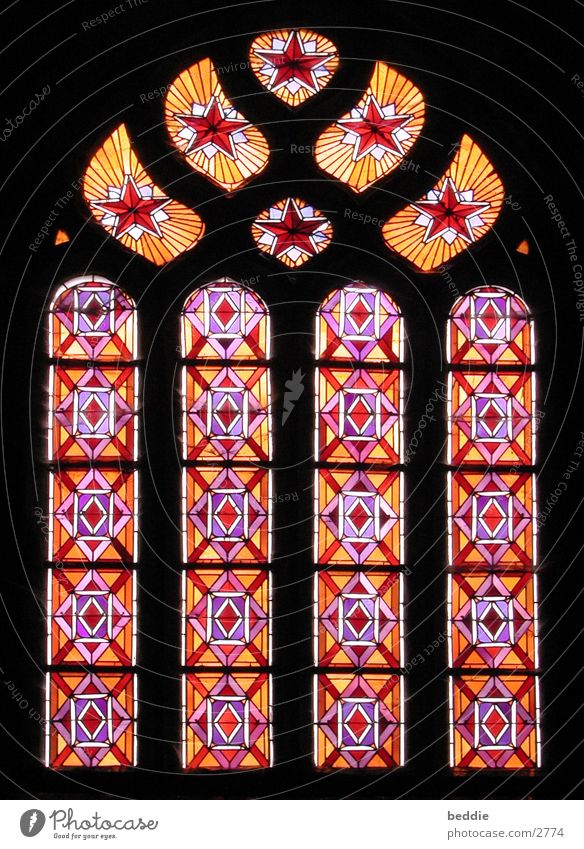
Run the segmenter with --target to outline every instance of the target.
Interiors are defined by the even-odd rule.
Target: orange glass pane
[[[488,675],[474,675],[451,678],[451,711],[450,734],[451,766],[458,769],[504,769],[513,770],[539,767],[540,763],[538,681],[534,676]]]
[[[401,444],[400,421],[400,383],[401,373],[396,369],[381,372],[363,368],[355,369],[319,368],[317,372],[316,422],[318,438],[316,459],[321,462],[399,463]]]
[[[239,672],[231,674],[219,672],[202,672],[198,674],[187,674],[183,679],[184,728],[183,745],[183,767],[187,769],[255,769],[271,766],[271,736],[270,677],[265,673]]]
[[[478,669],[533,670],[537,665],[535,624],[536,606],[535,577],[528,573],[517,575],[474,572],[470,574],[455,574],[449,576],[449,611],[451,650],[450,666]]]
[[[263,469],[238,467],[201,467],[183,469],[183,562],[232,563],[264,563],[270,561],[269,501],[271,496],[269,471]]]
[[[453,566],[471,568],[514,569],[531,569],[533,564],[535,537],[533,517],[533,475],[526,473],[492,472],[456,472],[449,475],[450,501],[450,546],[449,561]]]
[[[318,614],[315,618],[315,662],[321,667],[361,667],[365,666],[398,668],[402,665],[401,636],[402,609],[401,588],[401,577],[398,573],[380,572],[346,572],[327,570],[315,576],[317,607]]]
[[[261,213],[252,226],[252,235],[259,249],[263,252],[275,257],[289,267],[296,268],[323,251],[330,243],[333,231],[330,221],[318,210],[304,200],[289,197],[281,200]]]
[[[256,666],[265,667],[270,664],[270,577],[267,571],[252,569],[199,569],[185,572],[183,580],[183,594],[185,610],[183,645],[183,665],[215,667],[222,666],[252,667]]]
[[[132,148],[125,126],[122,124],[109,136],[93,157],[85,173],[83,181],[83,193],[96,221],[123,245],[157,265],[162,265],[195,246],[204,233],[204,224],[197,213],[167,196],[151,179],[139,161]]]
[[[402,754],[403,720],[402,700],[403,696],[400,676],[393,674],[366,674],[332,673],[327,675],[318,675],[316,680],[315,701],[316,733],[315,760],[316,766],[323,769],[352,768],[387,768],[401,765],[403,758]]]
[[[325,87],[338,66],[338,54],[335,45],[323,36],[309,30],[280,30],[263,34],[254,40],[250,49],[250,59],[252,70],[264,87],[291,107],[296,107]]]
[[[94,461],[123,460],[131,462],[137,460],[137,401],[135,389],[137,378],[136,368],[128,367],[122,369],[102,367],[84,368],[66,368],[56,367],[51,370],[49,422],[50,441],[49,460]]]
[[[449,463],[458,467],[461,463],[482,465],[508,464],[532,465],[534,460],[533,429],[533,375],[530,371],[514,372],[468,372],[454,371],[450,379],[450,416]]]
[[[464,135],[452,163],[433,189],[419,201],[410,204],[387,221],[382,230],[383,238],[389,247],[411,262],[421,271],[435,270],[475,243],[490,230],[497,218],[502,206],[504,195],[504,187],[492,164],[476,143],[468,135]]]
[[[63,468],[57,473],[50,473],[49,506],[50,510],[49,557],[52,561],[79,562],[118,561],[135,562],[137,551],[137,533],[136,524],[137,510],[136,473],[107,469],[92,469]]]
[[[401,498],[402,486],[400,473],[394,472],[334,471],[322,468],[316,474],[315,529],[315,557],[319,563],[345,565],[385,565],[398,566],[402,560],[402,507]]]
[[[268,370],[263,367],[200,367],[185,367],[183,371],[183,455],[185,460],[216,460],[268,461],[270,457],[269,406],[269,381]]]
[[[135,632],[135,589],[133,573],[128,570],[103,568],[87,569],[52,569],[49,586],[49,617],[48,626],[49,648],[49,660],[51,664],[68,664],[110,666],[132,666],[135,662],[134,654]]]
[[[526,303],[511,291],[499,286],[483,286],[475,288],[457,300],[452,308],[448,325],[448,350],[451,364],[456,365],[464,363],[488,366],[501,365],[530,365],[534,364],[532,322]]]
[[[181,353],[184,358],[206,360],[255,360],[268,359],[270,355],[269,317],[266,305],[256,293],[225,277],[199,288],[187,298],[181,317]]]
[[[89,275],[70,280],[58,289],[49,310],[49,356],[64,359],[94,360],[100,362],[133,361],[137,355],[136,309],[133,301],[120,289],[105,278],[95,275]]]
[[[184,153],[190,165],[197,171],[228,191],[232,191],[260,173],[267,165],[269,154],[268,144],[262,133],[234,108],[222,89],[212,61],[206,58],[185,70],[172,83],[166,96],[165,105],[166,124],[172,140],[176,147]]]
[[[53,672],[47,678],[47,765],[57,769],[67,767],[86,767],[117,768],[135,765],[135,721],[136,717],[135,690],[135,676],[130,673],[100,674],[80,672],[62,673]]]
[[[412,82],[394,69],[382,62],[377,62],[369,85],[363,96],[355,106],[321,134],[316,143],[315,156],[316,162],[325,172],[345,183],[358,192],[362,192],[396,168],[406,155],[419,136],[424,121],[425,105],[422,94]]]
[[[323,360],[339,360],[363,362],[397,363],[403,361],[403,344],[401,315],[396,305],[386,293],[358,281],[334,291],[325,298],[317,313],[316,344],[316,357]]]

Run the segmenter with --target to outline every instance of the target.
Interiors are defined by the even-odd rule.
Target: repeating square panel
[[[387,768],[401,765],[403,761],[402,750],[402,682],[398,675],[365,674],[361,675],[332,673],[327,675],[318,675],[315,693],[315,761],[318,768]]]
[[[226,674],[219,672],[202,672],[198,674],[187,674],[183,679],[183,703],[185,707],[183,751],[183,766],[187,769],[255,769],[271,766],[271,686],[269,676],[264,673],[242,673]]]
[[[183,469],[183,558],[185,562],[262,563],[270,560],[270,530],[269,526],[270,492],[270,472],[255,468],[239,468],[199,467]]]
[[[378,572],[363,573],[328,570],[315,575],[315,586],[317,614],[315,618],[315,658],[317,665],[325,667],[350,666],[400,667],[402,658],[401,633],[402,612],[401,577],[398,573]]]
[[[451,378],[451,427],[449,451],[449,461],[454,465],[473,463],[484,464],[532,465],[534,461],[533,428],[532,373],[525,372],[471,373],[454,372]]]
[[[322,462],[399,463],[401,446],[400,419],[400,374],[397,370],[375,371],[368,369],[322,369],[317,370],[317,407],[318,451],[316,459]]]
[[[133,573],[128,570],[102,568],[98,569],[52,569],[49,579],[48,660],[52,665],[65,664],[120,666],[132,666],[135,662],[135,589]]]
[[[451,718],[450,727],[451,767],[472,769],[501,768],[512,770],[538,767],[540,758],[538,732],[539,712],[537,679],[533,676],[502,676],[476,675],[451,678]]]
[[[65,562],[78,561],[135,561],[137,537],[136,524],[137,505],[136,500],[136,473],[94,468],[89,470],[71,468],[50,474],[50,492],[49,496],[50,512],[49,559]]]
[[[137,457],[137,430],[136,397],[137,370],[129,367],[123,368],[69,368],[55,367],[51,372],[49,429],[50,429],[49,458],[61,461],[135,461]]]
[[[315,484],[315,555],[317,562],[325,564],[375,564],[398,566],[402,558],[402,481],[399,473],[338,471],[324,469],[317,472]]]
[[[80,672],[62,673],[54,672],[47,676],[47,748],[46,757],[47,765],[53,768],[74,767],[121,767],[134,765],[135,751],[135,677],[130,673],[100,674]]]
[[[191,666],[269,666],[270,660],[270,577],[268,572],[256,569],[244,570],[203,569],[184,572],[183,591],[184,607],[185,611],[183,665]]]
[[[450,562],[456,566],[503,569],[512,568],[532,568],[534,555],[533,492],[533,476],[526,473],[489,472],[463,473],[457,472],[449,476],[450,498]]]
[[[474,668],[520,669],[533,670],[537,665],[535,622],[536,617],[535,576],[525,573],[520,575],[472,573],[449,575],[449,606],[451,666]]]
[[[183,371],[183,455],[185,460],[216,460],[265,461],[270,460],[270,403],[268,370],[263,367],[186,367]]]

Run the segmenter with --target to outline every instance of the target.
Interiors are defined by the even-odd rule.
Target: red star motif
[[[395,133],[413,119],[411,115],[396,115],[389,117],[384,116],[382,109],[374,96],[370,95],[367,100],[360,117],[343,119],[337,122],[340,127],[348,132],[357,136],[355,140],[353,158],[356,161],[370,153],[377,146],[381,146],[387,151],[404,156],[404,151],[400,142]]]
[[[268,50],[257,50],[256,53],[266,62],[272,66],[271,77],[267,87],[271,90],[275,90],[294,81],[315,93],[320,89],[314,71],[322,67],[333,55],[328,53],[305,52],[304,45],[298,32],[292,31],[289,36],[283,48]]]
[[[327,220],[324,216],[303,217],[300,209],[294,198],[288,198],[282,212],[282,218],[278,220],[256,220],[256,225],[263,231],[275,237],[269,252],[277,257],[285,253],[293,247],[311,256],[316,255],[318,249],[313,236]]]
[[[423,240],[427,242],[444,235],[450,230],[468,242],[473,242],[475,237],[469,220],[489,208],[490,204],[485,202],[481,203],[470,201],[459,200],[459,195],[451,178],[446,178],[438,199],[430,200],[422,200],[413,205],[414,209],[430,219]]]
[[[179,121],[195,134],[188,144],[185,152],[196,152],[210,144],[230,158],[235,160],[237,156],[233,135],[249,126],[249,122],[244,119],[225,117],[225,110],[216,96],[212,96],[204,111],[203,115],[176,115]]]
[[[153,214],[162,209],[170,202],[170,198],[162,196],[156,197],[143,197],[133,176],[126,175],[119,199],[93,202],[92,205],[103,212],[117,217],[117,221],[113,227],[113,235],[119,238],[136,227],[162,239],[162,234]]]

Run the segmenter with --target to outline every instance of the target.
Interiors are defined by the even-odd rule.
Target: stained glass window
[[[298,198],[288,198],[277,202],[259,215],[252,226],[252,236],[261,251],[275,257],[289,267],[295,268],[322,252],[330,243],[332,236],[332,226],[329,220],[318,210],[308,203]]]
[[[452,162],[446,172],[431,191],[421,199],[408,205],[387,221],[382,230],[383,237],[387,245],[412,263],[421,271],[433,271],[476,242],[490,230],[497,218],[502,206],[504,195],[503,185],[493,166],[481,149],[468,135],[463,135]]]
[[[280,30],[262,34],[252,42],[250,53],[251,68],[262,85],[269,91],[292,107],[298,106],[317,93],[327,85],[338,66],[339,59],[335,45],[325,37],[309,30]]]
[[[165,109],[167,127],[173,142],[184,154],[189,164],[196,170],[227,191],[232,191],[260,173],[268,165],[269,149],[265,138],[258,128],[254,127],[229,101],[221,88],[215,68],[210,59],[203,59],[180,74],[171,85],[166,96]]]
[[[322,133],[316,143],[315,156],[318,165],[331,176],[344,182],[357,192],[362,192],[396,168],[406,155],[420,134],[424,122],[425,104],[421,92],[404,76],[386,64],[377,61],[369,86],[357,104]]]
[[[121,767],[135,764],[136,682],[136,585],[133,564],[137,562],[138,436],[139,371],[137,366],[136,309],[128,297],[113,283],[96,275],[72,279],[58,290],[49,310],[49,344],[50,368],[48,434],[49,488],[49,561],[47,618],[46,763],[52,767]]]
[[[271,558],[271,472],[270,341],[269,318],[266,306],[256,294],[226,277],[198,289],[187,300],[181,316],[181,350],[183,359],[181,385],[183,482],[182,497],[183,540],[182,629],[183,698],[183,767],[187,769],[239,769],[269,767],[272,761],[271,699],[271,575],[266,567]]]
[[[457,300],[450,314],[448,346],[450,364],[449,385],[449,530],[448,625],[450,675],[450,763],[456,769],[528,769],[540,766],[536,543],[534,520],[535,491],[534,378],[533,322],[523,301],[503,287],[483,286]]]
[[[108,137],[92,158],[86,170],[83,181],[83,193],[94,218],[106,231],[123,245],[157,265],[162,265],[195,246],[204,233],[204,224],[196,212],[169,197],[155,184],[139,161],[132,147],[125,125],[122,124]]]
[[[318,768],[387,768],[403,764],[403,680],[399,673],[403,663],[403,484],[400,466],[402,456],[403,334],[401,314],[387,293],[357,281],[331,293],[319,308],[316,321],[316,461],[314,507],[314,558],[319,567],[314,584],[314,653],[317,670],[314,687],[314,758]]]

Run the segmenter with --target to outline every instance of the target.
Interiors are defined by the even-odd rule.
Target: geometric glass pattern
[[[183,767],[187,769],[255,769],[269,767],[272,762],[270,677],[265,673],[251,672],[204,672],[183,675]]]
[[[135,765],[136,685],[136,577],[131,565],[137,562],[138,454],[139,381],[136,310],[128,296],[106,278],[90,275],[72,279],[59,288],[49,308],[49,349],[48,462],[49,504],[47,600],[46,765],[52,767],[122,767]]]
[[[90,460],[135,461],[137,457],[137,428],[136,391],[137,369],[130,367],[121,368],[105,367],[78,368],[57,366],[50,369],[50,387],[49,391],[50,421],[54,426],[49,436],[49,460]]]
[[[94,218],[106,231],[124,246],[157,265],[163,265],[196,245],[204,232],[204,225],[199,215],[193,210],[168,197],[152,180],[134,153],[125,125],[121,124],[105,141],[92,158],[83,176],[83,194]]]
[[[499,464],[520,465],[533,465],[533,421],[532,375],[526,371],[475,373],[453,372],[450,377],[451,419],[452,432],[449,447],[452,453],[448,460],[451,465],[458,466],[461,462],[491,465]]]
[[[384,63],[376,62],[369,87],[356,105],[321,134],[316,143],[315,158],[318,165],[331,176],[345,183],[356,192],[362,192],[396,168],[406,155],[420,134],[423,125],[425,106],[422,94],[408,79]]]
[[[537,609],[536,592],[536,576],[528,573],[510,575],[506,574],[485,573],[460,574],[449,574],[449,626],[452,655],[450,659],[450,666],[482,669],[531,670],[537,668],[537,638],[535,627]]]
[[[265,304],[255,293],[227,278],[222,278],[196,290],[187,300],[183,309],[181,327],[181,350],[183,358],[191,360],[264,360],[270,357],[269,317]]]
[[[383,237],[389,248],[395,251],[415,265],[418,270],[431,271],[448,262],[483,236],[492,228],[500,212],[504,197],[504,187],[491,163],[479,147],[468,135],[463,135],[452,163],[433,189],[426,196],[402,209],[386,222],[382,230]]]
[[[268,411],[270,404],[268,370],[262,367],[246,366],[232,367],[210,366],[184,366],[183,371],[183,397],[185,401],[183,430],[187,433],[182,455],[187,460],[224,460],[269,461]]]
[[[97,360],[103,363],[134,360],[137,356],[136,311],[133,304],[125,293],[105,278],[94,274],[73,279],[59,288],[49,308],[49,356],[61,360],[79,359],[86,365],[86,360]]]
[[[317,314],[316,339],[316,357],[322,360],[336,360],[397,364],[403,362],[403,344],[400,313],[388,294],[360,282],[354,282],[341,289],[333,291],[323,302]]]
[[[165,114],[166,124],[173,143],[185,156],[190,166],[227,191],[233,191],[258,174],[266,167],[269,155],[268,143],[262,133],[248,121],[229,101],[219,84],[217,72],[211,60],[206,58],[182,72],[169,87],[165,101]]]
[[[270,538],[268,508],[270,495],[269,488],[269,472],[265,468],[198,466],[183,469],[183,527],[184,562],[231,563],[260,563],[269,561],[269,544]]]
[[[403,764],[403,682],[399,675],[403,662],[403,478],[399,466],[402,461],[403,356],[404,344],[400,311],[386,293],[360,282],[353,282],[327,296],[316,314],[315,438],[314,529],[314,557],[318,570],[314,577],[313,625],[315,665],[318,671],[314,681],[314,760],[319,768],[393,767]]]
[[[458,298],[450,312],[447,347],[450,360],[448,388],[448,461],[452,470],[448,474],[449,567],[448,586],[448,644],[450,673],[450,738],[451,766],[456,769],[504,768],[517,769],[540,766],[538,686],[539,679],[535,509],[534,346],[532,321],[524,301],[504,287],[481,286]]]
[[[254,292],[226,277],[195,290],[188,298],[181,314],[182,396],[182,572],[183,762],[184,769],[243,769],[271,767],[271,573],[264,567],[271,561],[271,468],[270,332],[267,306]]]
[[[511,770],[536,768],[540,766],[539,711],[538,677],[534,676],[489,675],[453,676],[450,681],[451,693],[451,766],[458,769],[502,768]]]
[[[252,225],[252,235],[256,244],[261,251],[275,257],[289,267],[295,268],[322,252],[330,243],[333,232],[331,223],[321,212],[309,203],[296,197],[287,197],[275,203],[270,207],[261,212]]]
[[[525,303],[509,290],[499,286],[482,286],[474,289],[457,300],[452,309],[448,329],[448,348],[450,361],[453,366],[466,364],[478,366],[527,366],[532,364],[534,359],[532,325]]]
[[[185,601],[185,612],[183,642],[183,666],[226,666],[249,667],[270,665],[270,575],[265,570],[253,569],[237,569],[229,571],[222,569],[190,570],[183,573],[183,597]]]
[[[533,493],[534,481],[531,473],[474,472],[454,472],[449,475],[450,502],[451,512],[450,561],[453,566],[505,569],[510,568],[528,569],[533,562],[534,552]]]
[[[320,411],[318,424],[320,457],[323,462],[364,462],[384,461],[388,463],[398,463],[400,450],[399,439],[400,399],[399,395],[400,375],[397,370],[381,371],[360,368],[354,369],[320,368],[316,405]]]
[[[49,587],[48,652],[50,664],[73,664],[111,666],[132,666],[135,662],[135,584],[133,572],[129,570],[104,568],[86,569],[53,569],[51,583]]]
[[[46,763],[53,768],[80,767],[119,767],[135,765],[135,719],[136,715],[135,676],[129,672],[103,673],[68,672],[54,672],[47,674],[47,710]]]
[[[135,562],[137,554],[137,533],[135,518],[137,512],[136,493],[136,473],[94,468],[88,470],[62,467],[59,472],[50,474],[49,485],[49,513],[51,520],[49,532],[49,560],[77,562],[120,561]]]
[[[304,29],[297,30],[281,30],[262,34],[253,41],[250,50],[251,67],[261,85],[291,107],[296,107],[325,87],[338,66],[338,54],[335,45],[320,34]]]
[[[379,572],[345,572],[326,570],[315,576],[315,598],[319,613],[315,620],[315,654],[320,666],[329,667],[366,666],[399,668],[401,655],[401,577],[399,573]]]
[[[315,532],[315,554],[317,562],[325,564],[387,565],[399,567],[402,542],[402,529],[400,497],[401,477],[399,472],[334,471],[330,469],[322,469],[317,472],[315,484],[317,495],[315,506],[317,517]]]
[[[387,768],[399,766],[403,761],[403,683],[400,676],[395,674],[351,674],[336,672],[315,676],[314,707],[315,718],[314,735],[315,764],[324,769],[353,768]]]

